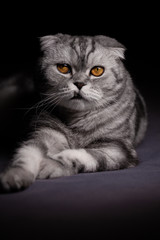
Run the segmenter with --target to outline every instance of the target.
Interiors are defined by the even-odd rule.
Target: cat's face
[[[42,60],[42,68],[49,85],[48,98],[51,105],[60,105],[69,109],[80,111],[83,111],[93,109],[105,104],[109,100],[110,96],[117,92],[121,85],[116,80],[118,74],[120,78],[121,73],[117,59],[123,58],[124,47],[115,40],[104,36],[87,37],[81,36],[81,37],[59,34],[51,36],[46,36],[41,38],[41,48],[44,53]]]

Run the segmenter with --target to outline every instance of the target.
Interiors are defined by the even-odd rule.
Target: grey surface
[[[102,172],[86,174],[81,174],[69,177],[64,177],[51,180],[38,180],[28,189],[22,192],[9,194],[0,194],[0,225],[5,233],[5,230],[10,237],[13,233],[19,236],[21,231],[25,232],[25,236],[28,237],[34,233],[37,238],[54,236],[56,232],[60,236],[64,234],[75,232],[76,236],[82,237],[88,233],[94,236],[106,233],[107,235],[116,236],[130,234],[130,238],[138,236],[142,237],[149,234],[154,234],[159,231],[160,217],[160,114],[152,109],[149,113],[149,125],[146,137],[138,148],[138,153],[140,162],[138,167],[116,171]],[[5,155],[1,157],[0,166],[1,170],[7,163]]]

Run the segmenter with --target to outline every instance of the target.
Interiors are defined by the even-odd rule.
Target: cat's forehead
[[[91,53],[95,53],[97,48],[98,48],[96,41],[93,38],[89,37],[76,37],[72,39],[72,42],[70,42],[70,46],[72,50],[73,51],[74,51],[75,56],[78,62],[82,64],[87,64],[89,60],[89,55],[90,57]]]
[[[47,56],[50,60],[54,60],[56,62],[63,62],[73,64],[77,66],[86,66],[96,62],[97,60],[97,63],[101,63],[101,61],[105,61],[107,58],[107,53],[108,49],[117,47],[121,49],[124,47],[118,42],[116,40],[109,37],[103,36],[102,35],[96,36],[73,36],[65,34],[56,34],[58,35],[46,36],[41,38],[41,47],[44,52],[46,52]]]
[[[93,38],[89,37],[85,37],[81,36],[83,37],[72,37],[70,43],[70,47],[74,50],[78,57],[79,56],[85,56],[89,54],[89,53],[94,51],[95,50],[95,46],[96,44]]]
[[[92,63],[95,59],[95,57],[97,61],[99,57],[101,59],[104,54],[104,50],[102,46],[93,38],[95,37],[80,36],[76,36],[74,37],[70,37],[70,39],[68,39],[68,41],[59,42],[57,45],[57,49],[61,57],[63,57],[67,60],[76,65],[80,67],[81,66],[82,67]]]

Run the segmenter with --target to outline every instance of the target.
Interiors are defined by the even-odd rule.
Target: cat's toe
[[[22,190],[28,187],[33,183],[34,179],[34,178],[33,174],[20,168],[12,168],[8,170],[0,175],[0,187],[1,191],[8,192],[17,191]]]

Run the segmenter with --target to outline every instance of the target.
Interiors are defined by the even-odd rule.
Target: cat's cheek
[[[103,98],[103,94],[101,90],[101,89],[98,88],[96,89],[86,86],[82,88],[81,93],[82,97],[90,103],[93,104],[93,101],[98,101],[102,99]]]
[[[77,87],[71,82],[68,82],[67,84],[69,89],[73,94],[74,97],[74,93],[78,93],[79,91]]]
[[[90,102],[91,100],[91,96],[90,98],[91,92],[91,86],[89,85],[84,86],[81,90],[80,93],[83,98],[84,99]]]

